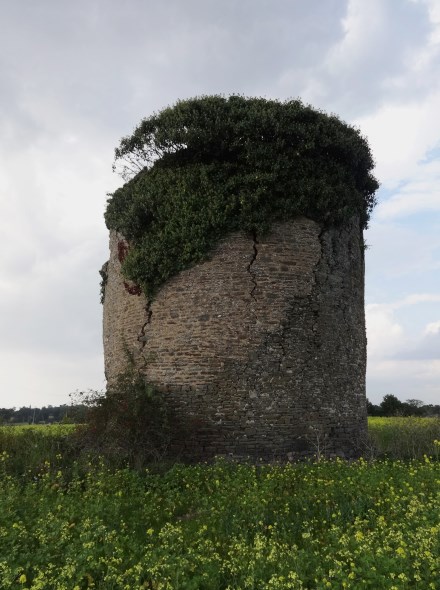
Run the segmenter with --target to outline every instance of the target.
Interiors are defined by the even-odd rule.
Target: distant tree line
[[[397,397],[391,394],[385,395],[380,405],[373,404],[367,398],[367,412],[369,416],[381,416],[385,417],[394,416],[440,416],[440,405],[424,404],[421,400],[413,399],[409,399],[404,402],[400,401]]]
[[[59,406],[48,405],[41,408],[34,408],[24,406],[18,409],[14,408],[0,408],[0,424],[43,424],[58,423],[62,422],[67,423],[80,423],[84,421],[87,408],[83,404],[73,405],[64,404]]]
[[[39,408],[28,407],[24,406],[18,409],[14,408],[0,408],[0,425],[15,424],[32,424],[69,423],[84,423],[86,420],[86,414],[91,403],[86,404],[75,404],[55,406],[50,405]],[[409,399],[404,402],[400,401],[396,396],[389,394],[384,396],[382,401],[378,406],[367,400],[367,411],[369,416],[440,416],[440,405],[424,404],[421,400],[413,399]]]

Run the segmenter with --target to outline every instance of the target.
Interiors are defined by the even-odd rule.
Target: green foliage
[[[379,406],[372,403],[367,399],[367,411],[369,416],[380,416],[384,417],[397,416],[421,416],[432,417],[436,416],[440,417],[440,404],[426,404],[417,399],[409,399],[404,402],[400,401],[397,397],[391,394],[386,394]]]
[[[388,394],[384,396],[383,400],[380,405],[382,412],[384,416],[390,416],[397,415],[402,406],[402,402],[395,396],[391,394]]]
[[[335,116],[329,116],[295,100],[283,102],[258,98],[206,96],[180,102],[142,121],[131,136],[123,138],[115,153],[115,164],[122,164],[122,174],[125,179],[135,176],[109,198],[105,217],[108,228],[119,230],[130,243],[130,250],[122,265],[125,276],[142,287],[147,296],[151,296],[164,281],[181,270],[206,258],[219,239],[232,231],[241,230],[260,235],[268,232],[272,223],[303,215],[326,224],[339,223],[358,215],[362,227],[366,227],[375,199],[378,183],[371,173],[374,163],[367,143],[357,130],[342,122]]]
[[[104,303],[105,295],[105,291],[108,280],[108,262],[106,262],[102,267],[99,272],[100,276],[101,276],[100,287],[100,301],[102,305]]]
[[[92,466],[85,475],[65,478],[64,470],[43,469],[37,478],[3,476],[0,480],[0,576],[2,589],[122,589],[187,590],[265,589],[294,590],[338,588],[352,590],[373,590],[436,589],[439,576],[440,535],[438,482],[440,475],[440,463],[426,460],[409,462],[328,462],[264,466],[260,467],[219,462],[212,465],[178,466],[161,475],[146,471],[108,470],[103,464]],[[0,457],[0,470],[7,467],[9,459],[5,454]]]
[[[110,465],[129,465],[138,467],[164,458],[170,439],[170,416],[161,393],[148,384],[143,377],[129,369],[108,386],[106,393],[94,391],[80,394],[82,403],[88,407],[85,424],[75,431],[76,443],[82,452],[103,456]]]
[[[66,467],[71,460],[74,453],[73,436],[77,425],[69,424],[52,424],[50,425],[0,426],[0,452],[8,454],[8,469],[15,474],[23,474],[29,472],[34,476],[48,460],[55,468]]]
[[[372,417],[368,418],[369,434],[369,440],[373,447],[372,454],[376,456],[386,456],[395,459],[422,459],[424,455],[440,458],[440,447],[438,443],[440,439],[440,417],[433,417],[429,418],[411,416],[413,417]]]
[[[44,406],[41,408],[23,406],[19,408],[0,408],[0,424],[31,424],[33,425],[64,422],[65,423],[77,423],[81,422],[83,407],[72,405],[63,404],[59,406]]]

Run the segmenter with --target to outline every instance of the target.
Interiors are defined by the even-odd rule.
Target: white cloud
[[[369,247],[366,252],[366,295],[368,304],[380,301],[393,301],[401,300],[403,296],[412,292],[415,285],[426,293],[435,294],[440,292],[440,232],[435,218],[430,222],[411,223],[408,219],[406,224],[390,221],[379,221],[375,216],[364,236]]]
[[[0,394],[0,407],[9,407],[53,405],[69,404],[71,400],[68,395],[78,390],[86,390],[91,389],[100,390],[104,389],[103,362],[102,354],[95,354],[82,357],[73,354],[69,356],[52,351],[41,351],[35,350],[29,352],[23,351],[18,357],[15,351],[2,351],[0,358],[0,373],[2,377],[2,382]]]
[[[424,93],[432,91],[433,85],[439,84],[435,77],[438,70],[440,53],[440,13],[438,0],[415,0],[414,3],[426,8],[430,26],[430,30],[425,39],[425,43],[421,45],[414,51],[407,54],[406,59],[406,71],[401,75],[391,77],[385,81],[385,87],[398,93],[403,94],[410,92],[417,94]]]
[[[438,334],[440,331],[440,321],[436,321],[428,324],[425,329],[425,334]]]
[[[391,356],[403,345],[404,333],[403,327],[395,320],[393,310],[390,306],[378,304],[370,304],[366,306],[366,318],[368,351],[368,355],[369,359]]]
[[[386,102],[393,98],[401,103],[420,95],[420,85],[413,84],[416,77],[411,65],[413,57],[425,51],[434,26],[429,17],[426,6],[407,2],[397,4],[391,0],[372,0],[367,3],[362,0],[349,0],[346,5],[346,14],[341,20],[341,36],[328,48],[326,56],[316,69],[308,72],[301,93],[306,100],[323,108],[337,113],[350,120],[359,119],[381,109]],[[437,78],[431,67],[436,55],[430,57],[428,75],[419,78],[429,78],[425,85],[431,89],[437,82]],[[390,81],[399,81],[398,90],[394,86]]]
[[[440,302],[440,294],[424,293],[415,293],[407,296],[390,304],[386,304],[386,307],[391,310],[395,310],[404,307],[415,305],[422,303],[433,302]]]
[[[421,334],[414,337],[408,346],[395,355],[404,360],[427,360],[440,361],[440,321],[427,323]]]
[[[371,55],[372,39],[379,39],[387,35],[386,6],[383,0],[369,0],[368,4],[361,0],[349,0],[346,15],[342,20],[343,38],[332,48],[327,57],[326,64],[327,71],[334,75],[340,75],[341,71],[348,70],[352,71],[358,68],[359,62],[363,62],[366,55]]]
[[[440,4],[439,0],[412,0],[413,2],[421,4],[426,6],[428,11],[429,17],[433,27],[430,35],[429,40],[428,46],[438,46],[440,43]]]
[[[413,173],[411,179],[405,182],[401,187],[397,188],[392,196],[379,204],[375,212],[375,217],[380,220],[395,219],[411,215],[415,213],[429,211],[436,211],[440,212],[440,158],[426,163],[420,163],[416,165]]]
[[[440,294],[417,293],[387,304],[371,304],[366,306],[366,315],[368,346],[368,361],[367,390],[369,398],[378,402],[385,393],[393,393],[401,399],[413,397],[423,400],[427,403],[439,403],[440,393],[440,321],[430,322],[418,331],[405,329],[402,320],[408,313],[408,308],[426,303],[440,303]]]
[[[413,294],[399,300],[389,303],[374,303],[366,305],[366,320],[368,344],[368,355],[372,358],[394,358],[413,344],[408,333],[406,333],[401,320],[399,320],[399,313],[408,315],[408,311],[400,311],[406,308],[425,303],[440,303],[440,294]],[[440,322],[431,322],[424,327],[423,334],[431,335],[435,333],[440,326]]]
[[[413,3],[427,9],[430,27],[423,36],[423,42],[416,43],[402,53],[401,68],[381,79],[382,98],[372,110],[356,118],[355,123],[368,138],[377,163],[376,174],[385,187],[395,189],[401,183],[418,175],[422,179],[428,178],[431,182],[430,189],[424,192],[425,198],[423,206],[438,208],[438,179],[439,173],[438,162],[431,166],[424,165],[423,160],[428,151],[439,145],[440,129],[440,120],[438,116],[438,106],[440,102],[440,80],[438,73],[440,66],[440,11],[438,0],[421,0]],[[381,59],[388,64],[389,57],[382,54]],[[414,191],[416,187],[408,187],[408,191]],[[369,10],[369,2],[364,8]],[[408,207],[406,201],[402,207]],[[408,212],[414,211],[409,207]]]
[[[376,175],[385,188],[396,189],[401,182],[416,176],[421,176],[425,173],[431,174],[435,178],[438,174],[437,163],[427,167],[420,163],[424,158],[427,152],[438,145],[440,134],[440,121],[437,115],[440,102],[440,89],[431,94],[423,100],[412,101],[401,104],[395,102],[386,104],[371,114],[358,119],[354,121],[368,138],[376,163]]]
[[[380,402],[385,394],[395,394],[400,400],[411,399],[421,399],[425,403],[438,404],[440,399],[440,361],[435,360],[425,361],[414,361],[385,360],[369,364],[367,379],[367,397],[375,403]]]

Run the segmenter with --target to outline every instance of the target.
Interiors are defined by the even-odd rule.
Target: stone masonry
[[[190,459],[207,459],[216,455],[273,459],[294,458],[318,452],[349,457],[356,454],[358,444],[366,434],[366,402],[365,391],[366,345],[364,307],[364,255],[362,231],[356,217],[342,226],[326,228],[309,219],[303,217],[276,224],[268,236],[254,238],[238,232],[223,239],[211,254],[210,259],[178,274],[166,283],[151,303],[121,276],[121,262],[127,245],[122,235],[110,231],[110,255],[104,303],[104,345],[106,378],[110,382],[132,362],[143,375],[163,392],[170,408],[185,426],[185,430],[176,429],[171,451],[177,456]]]

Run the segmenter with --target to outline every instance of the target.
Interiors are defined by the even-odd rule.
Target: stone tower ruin
[[[118,228],[110,230],[110,257],[106,267],[106,281],[104,297],[104,346],[106,379],[110,383],[132,363],[140,374],[162,392],[167,405],[186,428],[175,432],[171,448],[181,458],[206,459],[219,455],[273,459],[297,458],[317,452],[348,457],[355,455],[367,429],[365,381],[366,347],[364,304],[364,249],[362,219],[356,211],[344,219],[330,223],[300,215],[273,223],[268,232],[253,235],[243,230],[227,232],[210,251],[205,259],[175,274],[163,283],[152,298],[147,298],[137,285],[124,277],[121,267],[131,243]]]

